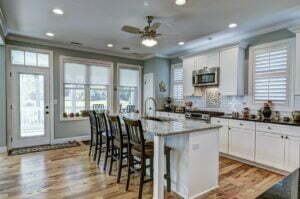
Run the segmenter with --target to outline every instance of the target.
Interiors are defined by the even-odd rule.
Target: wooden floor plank
[[[132,181],[128,192],[125,191],[126,173],[125,169],[120,184],[116,184],[116,173],[115,168],[112,176],[109,176],[88,157],[88,147],[83,144],[81,146],[70,148],[13,156],[0,155],[0,199],[8,198],[11,199],[59,199],[132,199],[137,198],[138,190],[138,177],[134,177]],[[218,199],[223,199],[232,198],[237,199],[254,198],[283,178],[283,176],[230,159],[224,158],[220,158],[220,171],[219,188],[199,198]],[[149,183],[144,186],[143,198],[148,199],[152,199],[152,183]],[[177,199],[181,198],[177,194],[171,193],[166,193],[166,199]]]

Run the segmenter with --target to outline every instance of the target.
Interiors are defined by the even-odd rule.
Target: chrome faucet
[[[146,109],[147,111],[147,103],[150,99],[153,103],[154,105],[154,118],[156,115],[156,106],[157,106],[155,98],[151,97],[149,97],[145,100],[144,105],[144,117],[148,117],[148,115]],[[149,110],[152,111],[152,107],[150,105]]]

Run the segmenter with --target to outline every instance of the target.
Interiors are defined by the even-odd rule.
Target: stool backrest
[[[99,133],[105,133],[107,137],[108,136],[109,138],[110,134],[108,129],[108,125],[107,122],[106,115],[103,111],[102,113],[96,113],[97,122],[98,128]]]
[[[112,138],[115,139],[119,140],[122,144],[123,142],[123,136],[124,136],[122,132],[122,128],[119,116],[108,116],[109,124],[111,132]]]
[[[123,119],[125,123],[127,134],[130,144],[135,145],[141,147],[144,149],[145,143],[144,136],[142,128],[142,125],[140,120],[133,120],[125,118],[123,118]]]
[[[89,116],[91,131],[92,134],[96,134],[98,130],[98,128],[96,116],[96,112],[94,111],[89,111]]]

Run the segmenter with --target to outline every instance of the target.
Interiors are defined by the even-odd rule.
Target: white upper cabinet
[[[199,70],[205,68],[205,67],[209,68],[214,67],[219,67],[220,63],[220,53],[218,52],[212,52],[214,53],[210,53],[201,55],[195,57],[195,70]]]
[[[245,62],[244,61],[245,57],[245,53],[244,49],[238,46],[234,47],[225,49],[220,52],[220,80],[219,89],[221,94],[225,96],[243,96],[244,94],[244,84],[245,80],[244,75]]]
[[[195,69],[195,59],[194,57],[190,57],[190,58],[183,59],[183,78],[184,76],[183,85],[183,95],[186,96],[190,96],[194,95],[194,87],[192,83],[192,73]]]

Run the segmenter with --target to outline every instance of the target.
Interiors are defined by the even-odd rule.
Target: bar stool
[[[128,142],[127,135],[123,133],[121,124],[119,116],[108,116],[109,126],[110,124],[111,136],[111,142],[112,146],[111,155],[111,160],[110,164],[109,175],[111,175],[113,164],[116,161],[118,161],[117,183],[120,183],[121,173],[123,168],[127,167],[127,164],[123,166],[123,160],[128,157],[128,153],[127,150],[128,146]]]
[[[98,148],[97,144],[98,132],[97,122],[96,118],[95,111],[89,111],[89,116],[91,132],[90,144],[89,151],[89,156],[91,156],[93,148],[95,145],[94,156],[94,160],[95,160],[97,153],[97,148]],[[97,143],[94,143],[95,142]]]
[[[153,164],[154,146],[153,142],[146,142],[144,138],[144,133],[142,127],[141,120],[132,120],[123,118],[125,123],[128,139],[128,173],[126,187],[126,191],[128,190],[130,181],[130,177],[131,173],[136,170],[134,166],[135,157],[140,160],[140,176],[139,193],[138,198],[140,199],[142,198],[143,184],[153,180]],[[166,159],[166,173],[165,177],[167,181],[167,191],[170,192],[171,190],[171,186],[170,163],[170,153],[171,149],[169,147],[165,147]],[[146,172],[146,168],[150,168],[150,179],[145,180]],[[148,158],[150,161],[150,165],[146,165],[146,161]]]
[[[105,160],[103,169],[106,170],[108,158],[110,157],[109,152],[110,154],[111,146],[111,134],[108,128],[108,126],[107,122],[106,115],[103,111],[102,113],[96,113],[97,122],[99,138],[99,143],[96,143],[101,147],[97,150],[99,150],[98,159],[98,165],[100,162],[102,151],[104,148],[105,150]],[[98,142],[98,139],[97,140]]]

